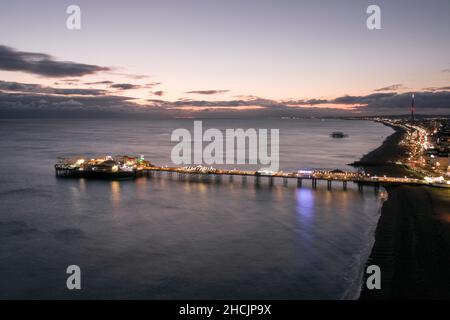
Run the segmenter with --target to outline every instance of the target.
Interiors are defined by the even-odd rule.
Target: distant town
[[[419,120],[379,119],[379,121],[389,125],[396,126],[403,128],[406,132],[404,139],[400,142],[400,146],[404,146],[407,151],[407,156],[403,162],[396,162],[400,165],[405,165],[419,176],[429,182],[434,182],[450,184],[450,164],[449,160],[450,144],[450,126],[448,118],[426,118]]]

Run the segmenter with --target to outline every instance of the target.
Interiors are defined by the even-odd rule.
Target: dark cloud
[[[223,109],[238,109],[238,107],[255,106],[283,114],[288,110],[293,112],[297,109],[307,110],[312,114],[320,111],[320,104],[337,105],[335,109],[339,109],[339,105],[354,107],[355,111],[372,113],[389,114],[401,112],[408,110],[411,102],[411,92],[400,94],[394,92],[390,93],[377,93],[360,96],[355,96],[347,95],[328,100],[322,99],[298,100],[280,101],[258,98],[219,101],[197,100],[184,99],[175,101],[153,100],[148,100],[151,105],[169,109],[198,108],[204,108],[211,107]],[[439,91],[435,92],[415,92],[415,99],[418,112],[431,112],[435,110],[442,112],[450,113],[450,92],[446,91]],[[353,111],[346,111],[350,114]],[[309,106],[313,107],[307,108]]]
[[[106,80],[106,81],[89,82],[87,82],[83,83],[86,85],[101,85],[105,84],[106,85],[110,85],[114,83],[115,82],[111,81]]]
[[[77,79],[61,79],[63,80],[56,81],[55,80],[54,85],[77,85],[79,84],[79,80]]]
[[[31,84],[14,82],[0,81],[0,90],[11,92],[34,93],[46,94],[69,95],[103,95],[107,92],[105,90],[93,89],[71,89],[46,87],[38,84]]]
[[[106,90],[94,89],[77,89],[57,88],[46,88],[50,91],[48,92],[51,93],[62,95],[93,95],[97,96],[100,95],[104,95],[108,92]]]
[[[158,91],[151,92],[152,94],[158,96],[162,96],[164,93],[164,91],[160,90]]]
[[[4,92],[0,91],[0,110],[4,112],[7,111],[24,111],[32,113],[49,110],[54,111],[62,111],[67,109],[90,110],[105,110],[116,109],[132,111],[135,104],[132,103],[132,98],[119,96],[107,95],[102,95],[98,96],[92,95],[69,96],[63,95],[57,95],[29,93]]]
[[[209,95],[220,94],[225,93],[230,91],[228,90],[196,90],[192,91],[185,92],[188,94],[194,94]]]
[[[447,86],[443,87],[431,87],[425,88],[422,90],[429,91],[445,91],[450,90],[450,86]]]
[[[259,99],[243,100],[226,100],[218,101],[200,100],[182,99],[175,101],[171,101],[157,100],[153,99],[147,100],[154,106],[170,108],[193,108],[197,107],[202,108],[208,107],[221,108],[230,108],[254,106],[262,107],[266,108],[285,107],[286,105],[276,101],[272,100],[257,98]]]
[[[287,105],[311,105],[324,104],[329,103],[329,100],[321,99],[311,99],[307,100],[289,100],[283,101],[281,102]]]
[[[153,82],[149,83],[145,84],[144,88],[145,87],[148,88],[152,88],[161,84],[161,82]]]
[[[361,110],[366,111],[395,112],[403,111],[408,109],[411,103],[411,98],[412,92],[402,93],[403,94],[393,93],[380,93],[363,96],[344,96],[328,101],[331,103],[353,105],[358,105],[362,106]],[[417,112],[425,111],[435,109],[446,110],[447,113],[450,112],[450,91],[437,91],[435,92],[415,92],[415,103],[417,108]]]
[[[51,55],[40,53],[26,52],[18,51],[12,48],[0,44],[0,70],[13,71],[18,71],[35,74],[42,76],[53,77],[82,76],[108,70],[110,68],[94,65],[84,64],[67,61],[56,61]]]
[[[227,100],[214,101],[183,98],[173,101],[161,99],[149,99],[145,105],[135,103],[133,98],[114,95],[106,90],[86,89],[63,89],[47,87],[35,84],[0,81],[0,116],[16,115],[25,116],[63,116],[68,114],[103,115],[114,113],[131,116],[144,113],[155,118],[162,117],[177,117],[192,116],[192,109],[197,110],[195,116],[222,117],[248,117],[313,116],[337,116],[399,114],[408,113],[411,102],[411,93],[382,92],[365,95],[346,95],[331,99],[290,100],[280,101],[251,96]],[[450,114],[450,91],[440,90],[415,92],[415,97],[417,113],[428,114]],[[154,91],[154,96],[162,96],[163,92]],[[320,105],[327,104],[327,109]]]
[[[112,84],[111,87],[112,88],[123,90],[138,89],[142,87],[142,86],[129,83],[118,83],[116,84]]]
[[[306,104],[311,105],[322,104],[327,103],[327,100],[321,99],[310,99],[305,101]]]
[[[106,118],[111,117],[116,118],[131,117],[142,118],[143,114],[151,118],[169,118],[177,115],[177,111],[173,112],[161,108],[143,107],[133,102],[134,98],[110,95],[94,96],[72,96],[29,93],[5,92],[0,91],[0,118],[94,118]]]
[[[158,85],[162,83],[159,82],[151,82],[153,83],[148,83],[143,85],[128,83],[119,83],[113,84],[109,87],[122,90],[127,90],[145,88],[153,88],[153,87]]]
[[[401,84],[394,84],[389,86],[388,86],[373,90],[377,92],[386,91],[396,91],[403,88],[403,85]]]
[[[389,99],[398,95],[395,93],[377,93],[375,94],[371,94],[363,96],[353,96],[347,95],[336,98],[328,101],[327,103],[343,104],[354,105],[369,105],[373,103]]]

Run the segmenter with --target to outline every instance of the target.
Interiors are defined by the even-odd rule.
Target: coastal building
[[[88,169],[93,170],[91,171],[106,172],[114,172],[118,171],[118,166],[117,162],[111,159],[109,159],[97,164],[95,164],[88,167]]]

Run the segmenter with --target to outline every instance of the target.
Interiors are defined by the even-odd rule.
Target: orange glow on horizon
[[[312,108],[329,109],[333,109],[346,110],[350,111],[357,110],[363,107],[365,107],[368,105],[354,104],[347,104],[349,105],[343,104],[323,103],[321,104],[309,105],[305,104],[299,105],[287,105],[288,107],[293,108]]]

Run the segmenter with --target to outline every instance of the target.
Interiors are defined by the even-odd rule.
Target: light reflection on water
[[[112,181],[110,182],[111,188],[111,201],[112,205],[115,209],[119,209],[120,207],[121,198],[120,183],[119,181]]]
[[[304,217],[307,219],[311,219],[312,217],[314,208],[313,207],[314,203],[313,200],[313,194],[311,189],[299,188],[296,192],[297,206],[297,210],[298,214],[302,217]]]

